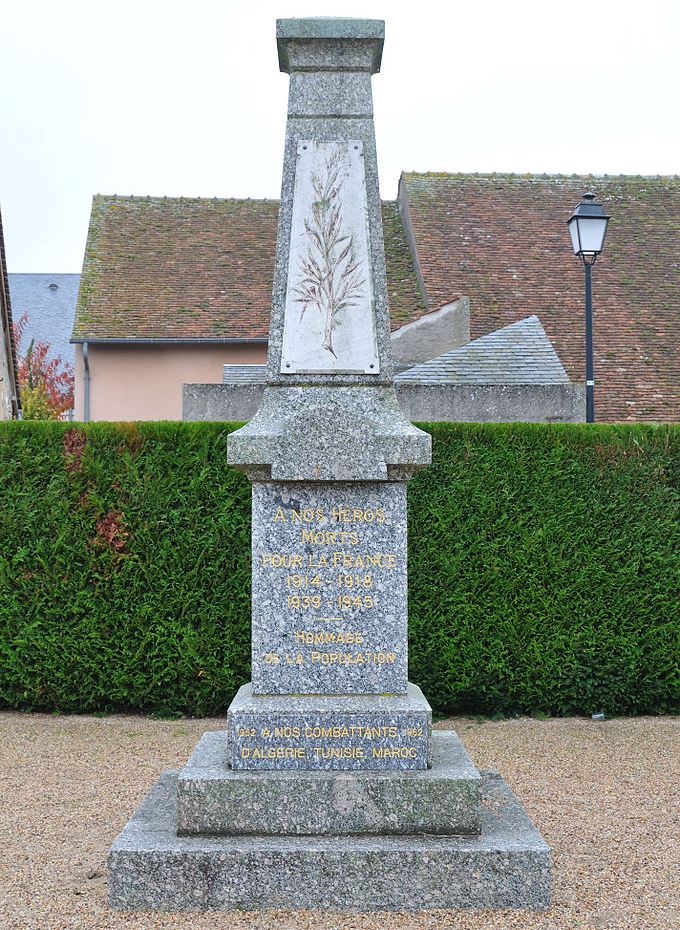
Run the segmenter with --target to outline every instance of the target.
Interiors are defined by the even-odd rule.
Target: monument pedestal
[[[406,489],[411,475],[431,462],[431,437],[403,419],[395,396],[390,355],[389,319],[370,79],[380,66],[384,24],[378,20],[319,19],[278,21],[277,35],[281,68],[291,74],[266,386],[261,408],[251,422],[228,437],[228,459],[252,480],[252,682],[240,689],[228,712],[228,732],[206,734],[183,771],[164,773],[112,847],[109,863],[109,895],[113,907],[176,910],[303,908],[364,911],[470,907],[548,907],[550,891],[550,851],[498,774],[477,772],[455,733],[431,733],[431,709],[418,687],[408,683]]]
[[[281,909],[326,909],[342,911],[415,910],[442,908],[546,908],[550,906],[551,852],[498,772],[478,772],[454,731],[431,731],[431,711],[420,690],[412,684],[404,696],[255,696],[248,684],[242,688],[229,709],[227,731],[206,732],[183,770],[163,773],[112,846],[109,857],[109,902],[114,908],[174,911]],[[395,741],[402,729],[423,731],[426,748],[418,760],[429,760],[429,767],[413,767],[399,752],[383,757],[314,753],[315,745],[384,749],[386,739]],[[243,751],[249,741],[272,750],[262,758]],[[257,734],[257,739],[239,736],[239,730]]]
[[[225,765],[225,733],[205,734],[189,764],[180,773],[164,772],[113,845],[109,858],[109,901],[116,908],[174,911],[282,909],[326,909],[342,911],[415,910],[438,908],[548,908],[550,901],[550,852],[522,807],[497,773],[477,773],[454,733],[435,733],[433,769],[401,773],[294,772],[236,773]]]
[[[431,763],[431,709],[419,688],[410,683],[406,694],[366,695],[341,694],[289,695],[255,695],[251,684],[241,687],[228,712],[229,762],[233,770],[425,770]]]
[[[456,734],[452,732],[433,733],[433,762],[431,768],[420,770],[359,769],[351,772],[328,769],[321,771],[236,771],[225,763],[226,732],[205,733],[189,762],[179,774],[177,784],[177,833],[182,835],[304,835],[391,834],[479,834],[481,830],[481,778]]]

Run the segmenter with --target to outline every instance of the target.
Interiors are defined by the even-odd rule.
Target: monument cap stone
[[[296,19],[277,19],[276,31],[280,70],[287,73],[299,70],[341,70],[366,71],[370,74],[377,73],[380,69],[384,37],[384,20],[353,18],[312,17]],[[329,41],[337,44],[337,55],[329,55]],[[325,40],[322,46],[317,40]]]
[[[338,389],[287,387],[267,389],[256,417],[249,424],[228,437],[228,463],[245,471],[252,480],[287,480],[291,481],[404,480],[417,470],[429,464],[431,457],[431,436],[404,420],[393,389],[351,388]]]

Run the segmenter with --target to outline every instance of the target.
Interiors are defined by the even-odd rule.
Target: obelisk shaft
[[[291,73],[273,294],[273,306],[267,373],[271,384],[346,384],[375,386],[392,383],[385,263],[370,76],[379,69],[385,25],[379,20],[311,20],[278,20],[277,29],[280,69]],[[307,342],[307,356],[300,352],[302,342]]]
[[[430,760],[430,709],[418,690],[408,685],[406,483],[412,472],[430,462],[430,436],[413,427],[400,412],[393,385],[381,210],[374,134],[371,77],[380,67],[384,24],[378,20],[279,20],[277,34],[280,66],[291,75],[268,362],[268,381],[262,405],[249,425],[229,436],[229,462],[244,469],[253,481],[252,542],[252,681],[230,707],[232,765],[236,768],[425,768]]]

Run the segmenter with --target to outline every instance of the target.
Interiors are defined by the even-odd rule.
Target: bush
[[[56,423],[4,424],[0,442],[0,470],[3,500],[0,515],[0,699],[10,706],[78,711],[136,709],[207,714],[223,708],[249,673],[249,491],[247,479],[226,464],[227,425],[92,423],[85,428]]]
[[[680,708],[680,656],[678,474],[680,431],[677,427],[437,424],[427,427],[433,436],[434,463],[409,485],[409,573],[411,675],[437,709],[450,711],[576,713],[602,709],[618,713],[660,712]],[[248,479],[226,464],[226,437],[235,424],[154,423],[77,425],[48,422],[0,424],[0,704],[12,707],[69,711],[134,710],[204,714],[224,712],[238,686],[250,677],[250,499]]]
[[[589,713],[600,709],[616,713],[660,712],[680,707],[680,550],[679,473],[680,429],[666,426],[437,424],[433,426],[433,466],[413,479],[409,496],[410,632],[412,675],[439,708],[497,712]]]

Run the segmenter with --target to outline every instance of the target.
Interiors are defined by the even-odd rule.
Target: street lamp
[[[594,383],[592,329],[592,290],[591,269],[603,247],[609,216],[605,215],[602,205],[595,202],[595,194],[586,192],[581,203],[577,206],[567,224],[571,237],[574,254],[580,257],[585,269],[586,329],[586,422],[594,422]]]

